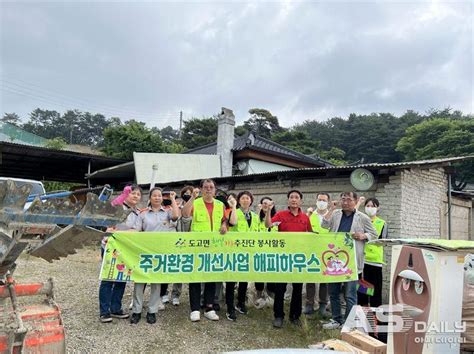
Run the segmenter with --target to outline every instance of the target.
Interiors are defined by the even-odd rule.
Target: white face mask
[[[367,215],[372,217],[376,215],[377,213],[377,208],[375,207],[365,207],[365,212]]]
[[[324,201],[317,201],[316,205],[319,210],[326,210],[328,206],[328,202]]]

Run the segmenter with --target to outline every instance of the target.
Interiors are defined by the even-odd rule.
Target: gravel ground
[[[15,275],[17,282],[34,282],[43,281],[52,276],[55,282],[55,298],[61,309],[66,330],[67,346],[68,352],[194,352],[219,352],[263,348],[303,348],[322,340],[338,336],[337,331],[323,331],[318,320],[303,318],[303,327],[296,327],[286,322],[282,330],[272,329],[272,312],[270,308],[260,310],[250,307],[248,316],[240,315],[235,323],[225,319],[225,310],[219,312],[221,320],[217,322],[212,322],[202,318],[200,322],[192,323],[189,319],[188,287],[184,287],[180,306],[167,305],[166,310],[158,312],[158,322],[154,325],[148,325],[144,319],[137,325],[133,326],[126,320],[115,320],[111,323],[103,324],[99,322],[98,309],[98,278],[100,259],[97,249],[85,248],[74,255],[51,264],[41,259],[25,256],[20,258]],[[132,286],[128,286],[122,303],[127,307],[130,302]]]

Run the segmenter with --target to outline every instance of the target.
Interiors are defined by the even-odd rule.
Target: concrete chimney
[[[233,157],[233,152],[232,152],[234,140],[235,118],[232,110],[223,107],[221,112],[218,116],[218,123],[217,146],[217,155],[219,155],[221,160],[221,174],[223,177],[232,175]]]

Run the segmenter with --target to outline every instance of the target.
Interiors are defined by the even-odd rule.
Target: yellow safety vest
[[[384,264],[384,257],[383,246],[369,243],[365,245],[365,262]],[[386,221],[376,216],[372,221],[372,223],[377,232],[379,239]]]
[[[261,222],[259,217],[258,216],[258,224],[257,228],[259,232],[278,232],[278,226],[274,226],[270,228],[270,230],[266,227],[265,222],[265,217]]]
[[[203,199],[198,197],[193,203],[193,217],[191,227],[191,231],[203,232],[210,231],[219,230],[221,225],[224,214],[224,204],[218,200],[214,199],[213,202],[214,204],[212,216],[212,227],[211,224],[211,219],[210,221],[208,210]]]
[[[250,211],[251,219],[251,225],[249,226],[244,214],[241,208],[237,209],[237,224],[231,227],[229,231],[248,232],[252,232],[257,231],[259,230],[258,225],[259,227],[258,222],[259,218],[258,217],[254,212]]]
[[[329,233],[329,229],[328,229],[321,227],[320,217],[319,216],[317,212],[316,211],[312,213],[310,217],[310,221],[312,228],[313,232],[318,232],[316,233],[322,234]]]

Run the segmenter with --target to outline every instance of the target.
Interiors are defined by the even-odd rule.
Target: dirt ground
[[[168,304],[165,310],[158,313],[158,322],[154,325],[148,325],[144,319],[137,325],[132,325],[126,320],[118,320],[105,324],[99,322],[98,301],[99,272],[100,260],[98,249],[88,248],[79,251],[74,255],[51,264],[35,257],[25,256],[19,260],[15,276],[17,282],[34,282],[43,281],[52,276],[55,282],[55,298],[61,309],[66,330],[67,346],[68,352],[194,352],[219,352],[263,348],[304,348],[321,340],[339,336],[337,331],[323,331],[318,319],[304,318],[302,327],[296,327],[285,321],[284,329],[273,329],[271,322],[273,317],[271,307],[260,310],[249,306],[248,316],[240,315],[235,323],[226,320],[224,308],[218,313],[222,319],[217,322],[211,322],[202,317],[201,322],[193,323],[189,320],[189,304],[187,287],[184,287],[180,305],[176,307]],[[123,302],[127,310],[131,300],[132,287],[128,285]]]

